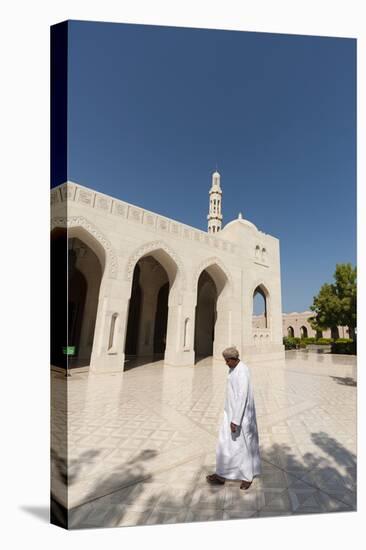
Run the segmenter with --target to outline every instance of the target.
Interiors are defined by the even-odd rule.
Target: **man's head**
[[[239,353],[236,347],[227,347],[222,353],[226,363],[230,368],[234,368],[239,362]]]

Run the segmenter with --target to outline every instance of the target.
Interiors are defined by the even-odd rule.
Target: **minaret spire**
[[[212,184],[209,193],[209,213],[207,217],[208,221],[208,233],[216,233],[221,230],[222,220],[221,208],[222,204],[222,191],[220,185],[220,180],[221,176],[217,169],[212,173]]]

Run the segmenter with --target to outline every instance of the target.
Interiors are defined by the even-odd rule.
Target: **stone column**
[[[168,310],[167,340],[164,360],[165,364],[173,366],[186,366],[194,364],[194,341],[196,294],[194,293],[185,291],[184,293],[180,290],[172,288],[169,295]]]
[[[222,358],[222,351],[227,347],[234,345],[239,349],[241,344],[240,335],[240,319],[238,309],[234,307],[234,302],[231,298],[219,297],[217,303],[217,317],[215,327],[213,354],[214,359],[221,360]]]
[[[253,296],[249,287],[250,285],[246,284],[242,290],[242,345],[245,347],[254,345],[253,334],[252,318],[253,314]]]
[[[127,325],[128,307],[131,290],[131,281],[127,281],[119,279],[112,279],[108,278],[102,280],[99,296],[96,322],[91,360],[91,369],[95,371],[115,371],[122,372],[124,364],[124,356],[125,338]],[[114,346],[109,349],[110,332],[111,328],[112,318],[115,313],[118,317],[115,326]]]

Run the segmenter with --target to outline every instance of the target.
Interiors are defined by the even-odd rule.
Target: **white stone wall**
[[[254,359],[258,356],[279,357],[283,355],[279,243],[277,239],[261,232],[245,220],[237,220],[227,225],[219,234],[209,235],[202,231],[71,182],[52,189],[52,227],[67,227],[70,235],[86,243],[98,257],[103,271],[99,294],[91,363],[91,368],[101,370],[118,370],[123,368],[125,338],[132,279],[135,266],[142,257],[151,255],[164,267],[170,281],[168,325],[166,342],[165,363],[169,365],[188,365],[194,362],[195,311],[197,300],[197,281],[205,268],[214,281],[218,292],[214,347],[214,358],[221,359],[221,350],[228,345],[236,345],[244,359]],[[268,328],[259,331],[252,327],[253,292],[261,284],[267,294]],[[108,349],[112,322],[114,325],[114,344],[112,349]],[[64,201],[67,201],[67,220],[64,215]]]

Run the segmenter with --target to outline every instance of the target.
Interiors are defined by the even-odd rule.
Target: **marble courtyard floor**
[[[101,374],[73,373],[69,379],[54,371],[51,378],[55,409],[53,415],[52,454],[57,473],[53,485],[55,496],[61,495],[66,473],[68,477],[69,528],[128,526],[329,512],[351,511],[356,509],[356,357],[300,352],[286,352],[286,361],[276,363],[266,362],[250,364],[256,404],[262,463],[262,475],[254,481],[249,491],[240,491],[238,482],[227,482],[224,486],[214,487],[207,484],[204,477],[215,470],[215,446],[223,409],[227,370],[226,365],[206,359],[191,367],[167,367],[160,361],[130,368],[121,374]],[[68,408],[68,472],[62,447],[62,405],[67,382]]]

